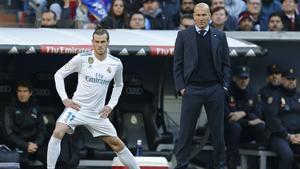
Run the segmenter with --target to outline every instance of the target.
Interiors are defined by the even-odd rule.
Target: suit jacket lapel
[[[193,25],[192,29],[190,29],[190,32],[192,33],[189,33],[191,41],[190,40],[192,47],[192,53],[194,54],[195,58],[194,57],[196,65],[198,64],[198,56],[199,58],[198,54],[197,41],[197,34],[196,29]]]

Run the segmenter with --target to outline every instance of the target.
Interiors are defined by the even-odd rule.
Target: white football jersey
[[[75,56],[55,73],[55,82],[57,91],[62,100],[67,99],[68,97],[65,90],[64,78],[70,74],[78,71],[78,82],[76,90],[72,98],[73,101],[81,106],[81,112],[85,112],[93,114],[97,113],[97,115],[104,106],[108,87],[112,79],[114,79],[114,86],[112,94],[108,104],[107,105],[112,108],[116,105],[121,94],[123,86],[123,67],[120,59],[116,58],[109,54],[107,56],[103,61],[98,60],[95,56],[93,51],[89,52],[81,53]]]

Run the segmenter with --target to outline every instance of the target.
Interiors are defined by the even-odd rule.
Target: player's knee
[[[65,133],[65,132],[62,128],[56,127],[54,131],[53,132],[53,137],[60,139],[62,139]]]
[[[124,143],[120,140],[116,141],[113,141],[111,144],[111,148],[116,152],[118,152],[124,149],[125,146]]]

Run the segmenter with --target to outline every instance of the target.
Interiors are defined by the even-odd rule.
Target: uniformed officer
[[[281,69],[279,65],[277,64],[271,64],[267,66],[267,79],[266,77],[267,84],[263,87],[262,87],[259,92],[259,96],[265,103],[269,96],[273,96],[279,93],[281,86]]]
[[[227,97],[227,104],[225,107],[226,112],[225,119],[225,131],[227,150],[227,164],[229,169],[236,169],[239,157],[238,153],[239,143],[247,143],[252,141],[256,141],[258,143],[262,143],[266,140],[264,134],[265,127],[264,123],[261,119],[261,115],[258,108],[257,101],[257,94],[249,84],[250,78],[250,74],[249,67],[245,66],[241,66],[237,68],[233,77],[233,81],[230,88],[229,93]]]
[[[21,169],[29,169],[28,162],[29,164],[29,160],[38,160],[46,164],[46,157],[47,145],[45,144],[47,134],[46,127],[44,122],[43,115],[39,110],[38,105],[33,101],[32,97],[32,87],[30,83],[24,81],[18,83],[16,92],[17,98],[16,102],[9,106],[5,108],[5,115],[4,113],[5,121],[5,132],[8,136],[8,140],[12,147],[16,148],[22,151],[20,158]]]
[[[279,158],[279,169],[292,169],[294,162],[294,153],[300,154],[300,93],[296,91],[297,80],[296,75],[295,69],[291,68],[282,72],[282,82],[281,80],[282,87],[279,95],[271,96],[270,95],[267,99],[265,116],[266,118],[266,125],[268,129],[271,133],[270,142],[272,150],[278,154]]]

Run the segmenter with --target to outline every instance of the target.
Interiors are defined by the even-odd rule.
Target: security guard
[[[280,95],[270,96],[267,99],[265,116],[266,118],[266,125],[268,129],[271,133],[270,142],[272,150],[278,154],[279,158],[279,169],[292,169],[294,162],[294,153],[299,154],[300,152],[300,93],[296,91],[297,80],[296,75],[295,69],[291,68],[282,72],[282,87],[280,91]]]
[[[277,64],[271,64],[267,66],[267,80],[266,78],[267,83],[264,87],[260,89],[259,94],[260,99],[264,101],[262,102],[266,102],[268,97],[271,96],[273,96],[279,94],[281,86],[281,69],[279,65]]]
[[[43,115],[39,110],[38,106],[32,99],[32,86],[29,82],[23,81],[17,84],[17,98],[16,102],[9,106],[5,108],[4,119],[5,117],[5,133],[7,134],[9,143],[11,143],[11,147],[19,149],[22,153],[20,155],[20,161],[21,169],[29,169],[29,160],[38,160],[46,164],[46,159],[47,145],[45,141],[47,135],[46,126],[44,122]]]
[[[227,149],[227,163],[229,169],[236,169],[239,158],[238,149],[240,143],[246,143],[254,141],[258,143],[262,143],[266,140],[264,131],[265,129],[264,121],[261,120],[260,115],[257,103],[257,95],[253,88],[249,86],[250,76],[250,72],[248,66],[241,66],[237,68],[233,77],[233,82],[230,88],[227,98],[227,104],[225,107],[225,133]]]

